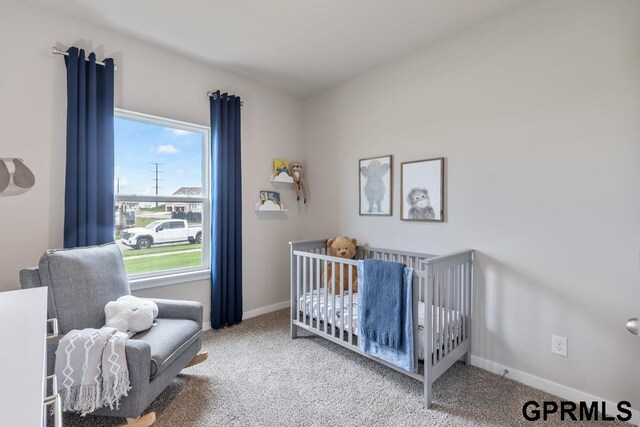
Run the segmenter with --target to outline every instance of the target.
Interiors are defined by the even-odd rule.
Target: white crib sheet
[[[312,316],[313,320],[317,320],[319,307],[321,321],[325,322],[325,288],[320,288],[318,296],[318,290],[313,290],[313,292],[307,292],[299,298],[298,305],[300,312],[304,314],[303,307],[306,307],[306,316]],[[350,299],[348,291],[344,291],[344,305],[339,293],[335,295],[335,306],[337,309],[335,316],[336,322],[336,327],[341,328],[342,324],[342,319],[348,319],[349,315]],[[453,323],[451,339],[456,339],[459,329],[457,326],[463,316],[456,310],[443,309],[444,316],[449,317]],[[359,319],[358,308],[358,294],[354,292],[353,297],[352,319],[353,329],[353,334],[357,336]],[[333,324],[334,316],[334,295],[330,292],[327,296],[327,308],[326,313],[329,325]],[[418,322],[420,331],[423,330],[425,322],[425,304],[419,301]],[[424,361],[424,350],[422,340],[418,340],[419,359]],[[350,322],[346,321],[344,329],[348,333],[350,326]],[[433,328],[437,328],[436,324]]]

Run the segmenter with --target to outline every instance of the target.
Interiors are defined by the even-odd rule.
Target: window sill
[[[210,279],[210,270],[207,269],[193,271],[169,273],[167,274],[149,277],[134,278],[130,279],[130,287],[132,291],[168,286],[197,281]]]

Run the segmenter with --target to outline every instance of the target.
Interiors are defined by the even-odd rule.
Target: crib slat
[[[451,294],[451,290],[453,278],[453,269],[448,267],[447,272],[447,280],[446,278],[447,286],[446,299],[445,304],[446,308],[445,312],[446,318],[446,355],[451,351],[451,346],[450,331],[451,321],[450,317],[451,313],[450,306]]]
[[[444,348],[446,340],[445,310],[446,290],[446,272],[443,270],[441,280],[441,297],[440,306],[441,326],[442,324],[441,333],[441,339],[440,343],[441,355],[441,359],[444,358],[445,353],[444,352]]]
[[[459,310],[460,332],[460,339],[461,343],[464,339],[464,336],[466,331],[466,327],[464,321],[464,315],[465,317],[464,311],[465,291],[466,275],[467,271],[466,264],[462,264],[460,290],[461,295],[460,300]]]
[[[467,332],[466,315],[466,299],[467,297],[466,288],[468,269],[468,265],[466,262],[464,265],[464,274],[462,290],[463,294],[463,299],[461,307],[461,312],[462,334],[462,339],[465,340]]]
[[[344,341],[344,330],[345,326],[344,311],[344,268],[345,264],[339,262],[340,268],[340,305],[339,303],[340,309],[340,339]]]
[[[418,297],[418,301],[423,301],[423,286],[420,286],[419,288]],[[416,270],[423,270],[422,261],[421,259]]]
[[[464,266],[462,263],[459,267],[458,293],[457,309],[457,334],[458,340],[457,338],[458,345],[462,343],[461,318],[461,310],[463,293],[462,292],[463,277],[464,271]]]
[[[434,355],[434,363],[438,362],[437,361],[437,346],[438,342],[437,337],[438,328],[439,328],[437,315],[438,293],[438,274],[433,274],[433,278],[432,301],[431,307],[425,307],[425,310],[430,310],[431,314],[433,327],[431,333],[432,331],[432,347]]]
[[[434,292],[433,301],[433,311],[434,322],[433,334],[434,332],[433,341],[433,350],[435,354],[435,361],[440,360],[440,328],[441,330],[440,321],[440,273],[435,274],[435,285],[433,288]]]
[[[439,336],[438,347],[439,355],[438,359],[441,360],[443,357],[444,331],[444,314],[443,307],[444,289],[443,285],[444,279],[444,275],[442,271],[438,276],[438,290],[439,294],[438,303],[438,314],[439,332]]]
[[[329,322],[328,313],[328,263],[325,259],[324,262],[324,278],[323,282],[324,286],[324,330],[325,334],[328,333],[328,324]]]
[[[442,327],[440,320],[440,280],[440,272],[435,275],[435,283],[434,290],[435,294],[434,299],[434,304],[432,305],[433,315],[435,319],[434,338],[434,351],[438,351],[435,355],[436,361],[440,361],[440,350],[441,340],[440,335]]]
[[[332,274],[333,274],[331,286],[333,287],[332,298],[332,313],[331,332],[332,336],[335,336],[336,320],[336,291],[335,287],[336,269],[336,265],[335,261],[332,261]]]
[[[458,290],[459,284],[459,275],[460,265],[456,265],[454,269],[454,283],[453,290],[452,313],[452,346],[453,348],[457,347],[459,343],[458,340],[459,336],[458,331],[458,302],[459,294]]]
[[[464,337],[466,333],[467,328],[464,321],[465,315],[465,303],[466,293],[467,271],[467,266],[466,262],[463,266],[462,286],[460,289],[460,336],[460,341],[464,341]]]
[[[474,267],[468,261],[466,264],[467,274],[465,288],[465,339],[469,338],[471,331],[470,332],[471,301],[471,287],[472,273],[471,269]]]
[[[313,290],[314,282],[313,277],[314,279],[314,262],[313,258],[308,258],[309,268],[309,297],[310,303],[308,316],[309,320],[309,325],[313,328],[314,302],[314,294]],[[315,254],[315,249],[311,251]]]
[[[453,327],[453,309],[452,311],[453,303],[453,294],[455,279],[455,268],[451,268],[449,275],[448,298],[447,307],[448,305],[447,314],[448,322],[447,333],[447,337],[448,353],[453,349],[452,333]]]
[[[307,267],[309,259],[308,257],[303,257],[303,293],[305,302],[303,310],[303,321],[306,325],[308,317],[307,308],[308,303],[307,302],[307,298],[309,295],[307,290],[308,278],[308,274]]]
[[[455,304],[455,300],[456,294],[455,292],[457,280],[457,265],[452,270],[451,298],[450,305],[450,335],[449,339],[450,345],[450,349],[452,350],[456,347],[455,340],[455,310],[454,312]]]
[[[321,303],[320,285],[321,281],[320,279],[321,275],[321,264],[319,259],[316,259],[316,278],[317,296],[316,300],[317,304],[316,327],[319,330],[321,326],[321,315],[320,311]]]
[[[353,344],[353,267],[349,266],[348,276],[349,294],[349,325],[348,340],[350,344]]]
[[[457,312],[458,303],[457,305],[458,293],[459,271],[460,265],[457,265],[454,269],[454,284],[453,288],[452,311],[452,348],[457,347],[458,343],[458,335],[457,331],[458,327]]]
[[[446,347],[445,354],[449,354],[451,350],[451,337],[450,333],[451,321],[450,315],[451,316],[450,304],[451,296],[451,291],[453,276],[453,269],[449,268],[448,267],[446,277],[446,288],[445,313],[446,321],[445,336],[445,343]]]
[[[296,284],[296,301],[300,301],[300,293],[301,271],[301,257],[298,255],[296,255],[296,262],[297,266],[296,273],[297,271]],[[301,321],[300,307],[299,306],[296,314],[296,318],[300,321]],[[303,298],[302,302],[303,308],[305,304],[306,303]]]
[[[423,332],[424,340],[423,356],[424,358],[424,372],[426,377],[434,361],[433,357],[434,353],[434,344],[433,340],[434,336],[434,327],[433,314],[432,310],[435,284],[435,279],[433,275],[429,274],[425,290],[425,320]]]
[[[450,310],[449,306],[451,293],[451,280],[452,272],[450,268],[447,271],[445,282],[446,289],[445,306],[445,346],[444,355],[448,354],[450,351]]]

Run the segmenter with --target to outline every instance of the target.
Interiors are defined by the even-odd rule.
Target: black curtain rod
[[[55,47],[52,48],[52,53],[55,54],[61,55],[68,56],[68,52],[64,51],[61,50]],[[96,61],[96,64],[103,66],[105,66],[104,62],[98,61]],[[114,63],[114,71],[117,71],[117,67]],[[90,59],[86,58],[85,61],[87,61]]]
[[[211,97],[214,96],[216,91],[208,91],[207,93],[207,97]],[[244,105],[244,101],[241,100],[240,105],[242,106]]]

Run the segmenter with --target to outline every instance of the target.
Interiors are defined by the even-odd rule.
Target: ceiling
[[[527,0],[183,0],[114,0],[106,1],[84,0],[32,0],[38,3],[76,15],[85,20],[232,71],[301,96],[308,96],[358,74],[416,50],[436,40],[476,24]]]

